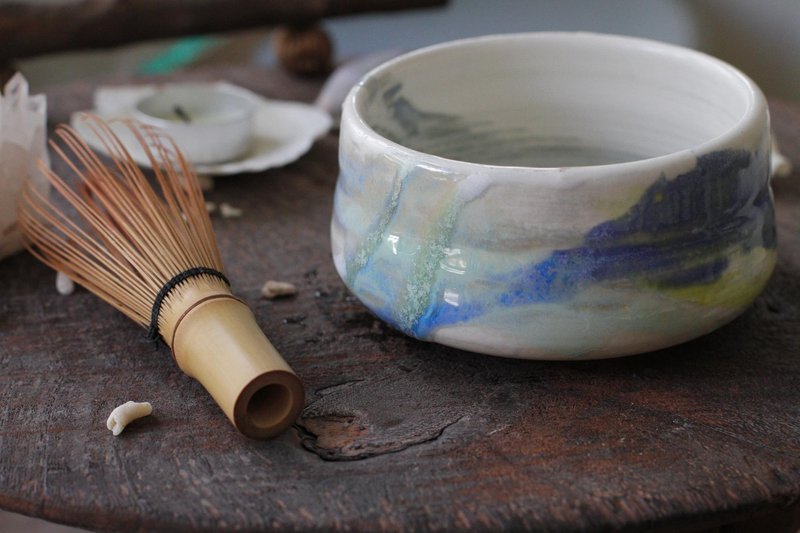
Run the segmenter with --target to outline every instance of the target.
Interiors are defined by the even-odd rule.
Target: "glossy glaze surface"
[[[741,313],[763,289],[775,263],[774,217],[769,182],[769,143],[766,110],[761,94],[746,78],[716,60],[671,46],[634,39],[582,34],[533,34],[466,41],[417,53],[374,71],[346,102],[341,129],[340,167],[332,226],[333,255],[337,270],[352,291],[380,318],[413,337],[485,353],[528,358],[610,357],[647,351],[682,342],[713,330]],[[435,79],[444,66],[468,56],[486,62],[472,67],[496,75],[482,86],[471,73],[464,80],[450,72],[455,88]],[[573,85],[587,66],[605,55],[614,56],[633,54],[587,75],[601,81],[592,89]],[[695,88],[663,82],[671,69],[692,73]],[[517,70],[499,71],[494,55],[503,52]],[[635,68],[639,82],[619,81],[621,69]],[[566,49],[557,65],[547,58]],[[493,93],[490,103],[478,96]]]

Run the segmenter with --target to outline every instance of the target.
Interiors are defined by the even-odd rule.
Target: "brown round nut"
[[[332,64],[333,48],[332,41],[323,28],[318,24],[297,26],[282,26],[276,30],[273,41],[276,55],[282,67],[294,74],[308,76],[323,74],[328,72]]]

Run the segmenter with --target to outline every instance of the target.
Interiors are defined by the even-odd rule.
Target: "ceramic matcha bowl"
[[[412,337],[488,354],[535,359],[602,358],[645,352],[684,342],[720,327],[744,311],[762,290],[774,268],[776,239],[769,176],[769,118],[763,94],[748,78],[729,65],[701,53],[649,40],[583,33],[534,33],[477,38],[431,47],[395,59],[368,74],[346,99],[341,126],[340,167],[332,225],[332,244],[335,267],[352,292],[380,318]]]

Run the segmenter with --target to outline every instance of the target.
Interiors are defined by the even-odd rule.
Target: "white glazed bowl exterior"
[[[769,130],[766,103],[759,89],[739,71],[709,56],[671,45],[633,38],[579,33],[537,33],[486,37],[439,45],[403,56],[372,71],[350,94],[344,105],[340,139],[340,166],[331,231],[334,266],[351,291],[382,320],[416,338],[488,354],[535,359],[603,358],[639,353],[684,342],[722,326],[746,309],[766,285],[776,259],[773,204],[769,183]],[[598,164],[558,165],[559,152],[551,146],[581,138],[641,156]],[[536,157],[552,157],[555,164],[531,166],[526,146],[544,144]]]
[[[255,107],[252,101],[223,87],[207,84],[182,84],[167,86],[137,102],[134,112],[135,118],[144,123],[161,129],[171,137],[190,162],[196,164],[210,164],[233,160],[244,155],[250,147],[252,141]],[[176,118],[164,118],[174,114],[176,104],[190,116],[197,118],[187,123]]]

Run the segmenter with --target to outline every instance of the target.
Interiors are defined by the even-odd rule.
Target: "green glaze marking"
[[[395,173],[392,190],[387,200],[385,209],[381,211],[381,215],[374,227],[364,238],[359,247],[347,264],[347,283],[350,287],[354,286],[356,277],[367,264],[377,248],[385,240],[386,230],[397,211],[401,195],[405,181],[403,177],[402,169],[398,169]]]
[[[440,216],[419,246],[419,250],[412,263],[408,282],[401,300],[398,306],[398,325],[403,331],[408,333],[414,331],[419,320],[429,307],[433,289],[441,262],[446,256],[445,252],[449,244],[463,204],[456,196],[457,187],[453,187],[443,202]]]

